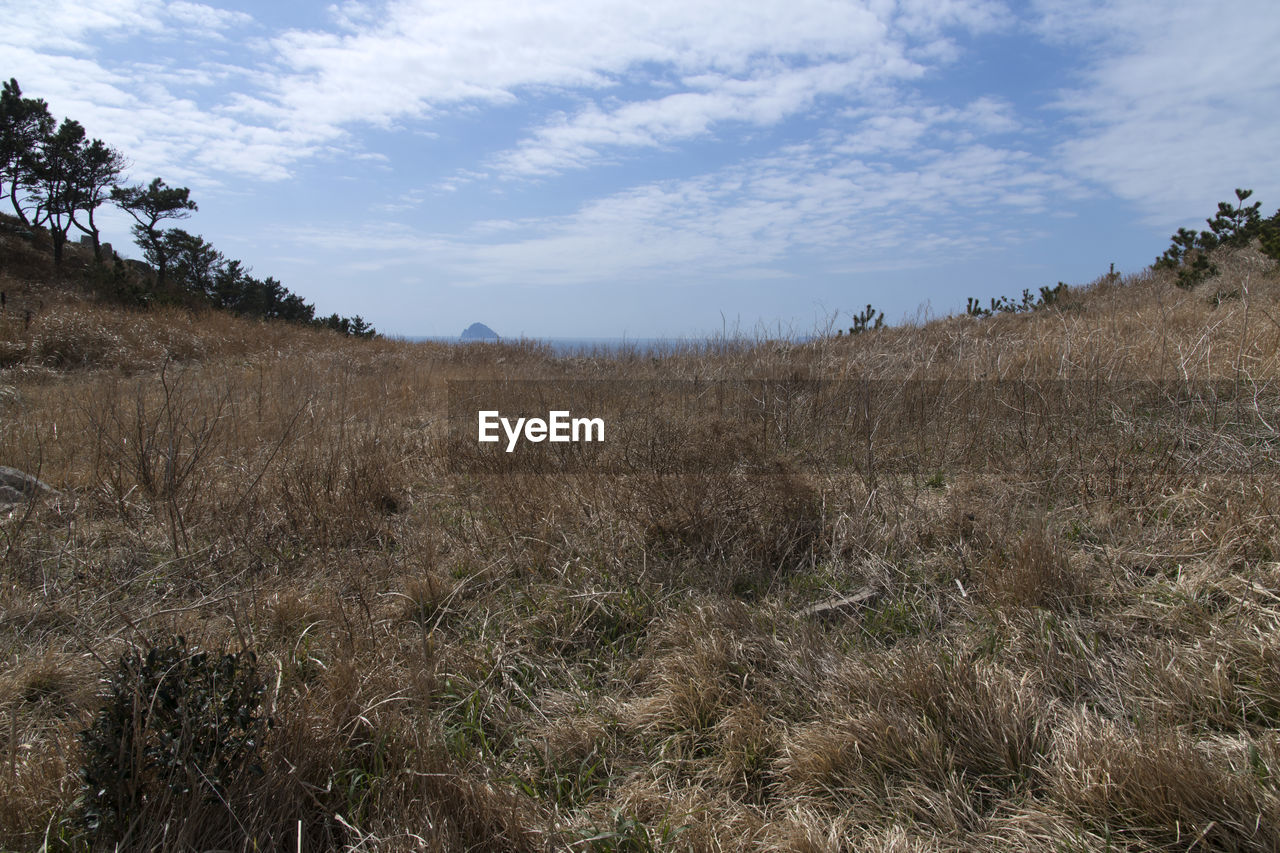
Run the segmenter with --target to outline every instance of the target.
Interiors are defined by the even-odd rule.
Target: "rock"
[[[30,229],[22,227],[18,225],[5,222],[0,222],[0,231],[6,232],[27,240],[32,240],[35,236],[35,232]]]
[[[0,506],[16,504],[28,499],[34,494],[39,493],[49,496],[56,496],[58,492],[47,484],[15,468],[0,465]]]
[[[494,341],[499,340],[498,334],[484,324],[477,322],[468,327],[460,336],[462,341]]]

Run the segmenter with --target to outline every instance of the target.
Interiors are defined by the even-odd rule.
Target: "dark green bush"
[[[82,815],[86,829],[100,840],[125,838],[133,821],[150,806],[190,796],[219,797],[242,770],[261,772],[252,762],[267,723],[260,711],[264,689],[252,651],[216,655],[189,649],[181,636],[168,644],[126,653],[107,680],[107,695],[91,726],[80,735],[83,747],[82,788]]]

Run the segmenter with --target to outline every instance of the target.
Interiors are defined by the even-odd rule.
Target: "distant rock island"
[[[472,324],[461,333],[461,340],[466,341],[499,340],[499,335],[490,328],[482,323],[476,323]]]

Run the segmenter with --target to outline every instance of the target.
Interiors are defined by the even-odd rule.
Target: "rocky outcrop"
[[[494,341],[499,340],[499,335],[490,328],[483,324],[477,322],[468,327],[460,336],[462,341]]]
[[[25,501],[39,494],[45,496],[56,496],[59,492],[33,476],[11,467],[0,466],[0,508],[11,506]]]

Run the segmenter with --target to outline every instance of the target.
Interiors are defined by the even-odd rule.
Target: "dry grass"
[[[123,650],[179,635],[203,649],[253,648],[267,676],[266,706],[275,723],[256,751],[259,767],[217,790],[156,794],[137,816],[124,847],[179,850],[296,848],[316,849],[873,850],[1173,849],[1277,850],[1280,839],[1280,504],[1275,383],[1280,379],[1280,278],[1249,252],[1222,259],[1223,276],[1188,294],[1157,275],[1098,281],[1055,310],[987,319],[955,318],[836,340],[746,346],[645,357],[555,359],[535,346],[450,348],[363,341],[220,316],[107,309],[9,276],[45,304],[29,324],[10,313],[0,327],[0,462],[38,473],[63,493],[0,517],[0,848],[110,848],[84,829],[78,813],[80,733],[99,706],[100,681]],[[595,467],[474,473],[447,457],[446,382],[498,378],[615,381],[695,379],[877,380],[877,396],[852,424],[848,453],[814,445],[829,427],[799,396],[786,404],[788,447],[764,451],[706,412],[667,424],[700,475]],[[870,596],[823,619],[801,615],[813,602],[865,589]],[[924,409],[911,407],[928,380],[945,380]],[[1226,404],[1193,398],[1218,379]],[[1152,379],[1175,391],[1144,398]]]

